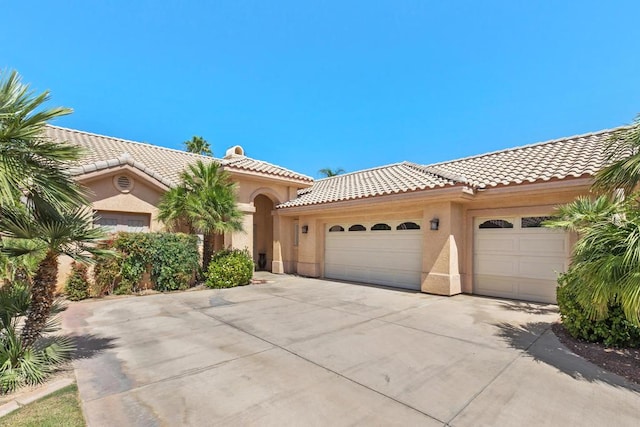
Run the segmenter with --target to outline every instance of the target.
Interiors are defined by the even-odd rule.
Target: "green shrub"
[[[25,385],[33,385],[42,383],[56,368],[60,364],[69,359],[74,348],[71,338],[63,336],[49,335],[59,329],[57,320],[55,316],[64,309],[59,300],[55,302],[42,335],[32,344],[28,346],[24,344],[21,338],[21,327],[31,301],[31,292],[28,284],[17,281],[7,283],[0,288],[0,394],[9,393]]]
[[[68,299],[73,301],[77,301],[85,299],[89,297],[89,292],[88,271],[86,266],[77,262],[73,262],[72,266],[72,270],[65,284],[65,293]]]
[[[212,258],[206,276],[206,286],[213,288],[226,288],[250,284],[249,283],[253,275],[254,265],[252,258],[247,250],[241,250],[235,249],[233,250],[224,250],[216,252]]]
[[[570,287],[561,285],[564,278],[560,277],[560,285],[557,289],[557,300],[562,322],[564,326],[573,337],[591,342],[599,342],[612,347],[640,347],[640,329],[627,320],[619,302],[610,302],[607,317],[599,320],[592,320],[577,301],[575,294],[571,292]]]
[[[145,273],[149,273],[153,288],[160,291],[167,291],[185,289],[192,285],[199,266],[199,254],[197,248],[197,236],[178,233],[134,233],[124,232],[116,235],[114,239],[106,244],[106,248],[116,251],[117,257],[99,258],[95,271],[96,290],[101,294],[109,293],[126,294],[141,290],[141,282]]]

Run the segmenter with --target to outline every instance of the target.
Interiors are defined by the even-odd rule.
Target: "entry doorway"
[[[273,258],[273,219],[272,212],[274,209],[274,202],[266,195],[260,194],[254,198],[254,206],[256,210],[253,217],[253,230],[254,234],[253,239],[253,258],[257,270],[262,270],[271,271]]]

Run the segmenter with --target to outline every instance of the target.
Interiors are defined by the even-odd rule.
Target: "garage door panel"
[[[483,220],[477,219],[474,230],[474,292],[479,294],[534,301],[556,303],[555,293],[558,273],[566,271],[569,247],[567,233],[562,230],[535,227],[521,228],[519,219],[515,217],[515,227],[508,229],[478,229]]]
[[[560,236],[556,235],[537,236],[524,236],[519,239],[518,251],[522,254],[553,254],[563,256],[566,251],[566,245],[564,236]]]
[[[483,237],[483,239],[478,241],[478,250],[482,251],[491,252],[510,252],[516,248],[517,240],[510,236],[504,236],[494,235],[486,233]]]
[[[536,259],[528,258],[521,259],[519,265],[519,272],[518,276],[528,278],[534,278],[546,280],[550,280],[554,282],[557,280],[558,272],[565,271],[565,265],[563,261],[553,257],[541,257]]]
[[[518,281],[518,298],[521,299],[539,302],[549,302],[555,300],[556,292],[556,280],[546,280],[526,279],[520,278]]]
[[[359,232],[327,232],[325,242],[325,277],[353,281],[378,284],[409,289],[420,289],[422,266],[422,232],[418,230],[405,230],[401,231],[389,230],[374,231],[370,230]],[[373,223],[364,225],[369,229]]]
[[[486,275],[478,274],[475,279],[476,280],[475,285],[480,294],[492,296],[502,296],[506,293],[514,294],[516,291],[516,283],[512,277],[498,276]]]
[[[511,257],[503,255],[496,255],[488,254],[486,255],[476,255],[476,261],[477,265],[475,272],[479,275],[512,276],[517,275],[517,260],[515,260]]]

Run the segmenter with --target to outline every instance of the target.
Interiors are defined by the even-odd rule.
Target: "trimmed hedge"
[[[105,248],[115,250],[116,257],[100,257],[94,271],[96,293],[100,295],[109,293],[126,294],[142,290],[145,273],[148,273],[154,290],[168,291],[185,289],[192,285],[199,267],[199,255],[197,245],[197,236],[179,233],[141,233],[121,232],[105,244]]]
[[[235,250],[224,250],[216,252],[212,258],[207,271],[205,284],[211,288],[226,288],[245,285],[249,284],[253,275],[254,267],[254,263],[247,249],[243,250],[233,249]]]
[[[558,286],[557,291],[557,301],[563,325],[573,337],[591,342],[599,342],[611,347],[629,347],[636,348],[640,347],[640,328],[632,324],[627,320],[619,303],[610,303],[607,318],[600,320],[591,320],[577,301],[575,297],[567,286]]]
[[[86,266],[78,262],[72,262],[72,270],[65,284],[65,293],[67,298],[73,301],[77,301],[85,299],[89,297],[89,291],[88,270]]]

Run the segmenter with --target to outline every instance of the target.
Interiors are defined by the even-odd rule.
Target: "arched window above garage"
[[[479,225],[479,229],[512,229],[514,224],[506,220],[500,219],[490,219],[492,220],[487,220],[483,222]]]
[[[366,227],[360,224],[356,224],[349,227],[349,231],[366,231]]]
[[[536,217],[525,217],[521,218],[521,228],[538,228],[543,227],[544,222],[549,220],[556,219],[551,216],[538,216]]]
[[[382,223],[378,223],[371,227],[371,230],[374,231],[386,231],[391,230],[391,228],[388,224]]]
[[[413,222],[406,222],[399,224],[396,228],[396,230],[418,230],[421,228],[420,227],[417,223]]]
[[[335,225],[329,228],[329,232],[343,232],[345,231],[344,227],[343,227],[339,225]]]

